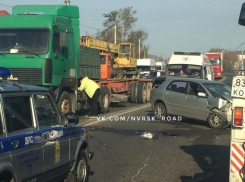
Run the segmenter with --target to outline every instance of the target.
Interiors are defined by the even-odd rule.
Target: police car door
[[[63,124],[62,118],[60,113],[56,105],[51,97],[48,93],[46,94],[41,93],[39,94],[34,94],[34,104],[37,117],[38,125],[42,133],[43,144],[44,160],[44,170],[50,179],[51,178],[60,175],[65,172],[69,170],[69,140],[70,130],[66,127]],[[51,169],[52,173],[48,173]]]
[[[9,141],[9,146],[2,146],[3,149],[9,149],[11,152],[12,160],[12,164],[14,168],[14,172],[19,180],[29,179],[43,172],[43,156],[42,145],[41,132],[37,128],[35,120],[33,116],[33,106],[31,100],[30,93],[18,93],[18,95],[14,94],[2,94],[3,112],[5,124],[5,129],[7,133],[7,138]],[[5,160],[0,162],[6,162]]]

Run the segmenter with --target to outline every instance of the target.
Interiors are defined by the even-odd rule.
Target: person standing
[[[101,93],[100,87],[97,83],[90,79],[87,76],[80,80],[80,87],[78,87],[79,92],[80,91],[84,90],[88,96],[89,98],[89,102],[91,106],[91,107],[88,114],[87,115],[90,119],[95,118],[98,114],[98,110],[99,106],[98,103],[98,99]]]

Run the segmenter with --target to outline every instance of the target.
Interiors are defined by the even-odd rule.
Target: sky
[[[81,36],[88,34],[95,35],[98,29],[103,31],[103,23],[105,19],[103,15],[111,11],[126,7],[133,7],[133,9],[137,11],[136,15],[138,20],[134,28],[135,30],[142,29],[149,33],[149,37],[142,43],[151,45],[150,46],[149,54],[155,55],[160,57],[167,58],[175,51],[184,51],[207,52],[211,47],[220,48],[235,51],[241,51],[242,47],[238,48],[245,39],[245,27],[238,25],[238,20],[242,4],[245,0],[187,0],[183,1],[177,0],[96,0],[71,0],[71,5],[75,5],[79,6],[80,12]],[[12,11],[12,6],[20,4],[53,4],[51,5],[64,4],[64,0],[27,0],[23,1],[11,0],[6,1],[0,0],[0,10],[7,10],[10,14]]]

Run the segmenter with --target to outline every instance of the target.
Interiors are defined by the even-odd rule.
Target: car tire
[[[150,101],[151,93],[151,83],[147,82],[146,85],[146,102],[149,102]]]
[[[88,159],[86,154],[84,150],[81,150],[80,154],[77,161],[75,169],[75,176],[76,180],[74,181],[79,182],[88,182]]]
[[[109,112],[110,104],[110,93],[108,87],[101,87],[101,110],[100,108],[101,113],[107,113]]]
[[[154,107],[154,115],[157,120],[162,120],[162,117],[166,117],[167,115],[167,111],[165,105],[162,103],[156,103]]]
[[[137,99],[138,103],[145,103],[147,99],[147,90],[146,83],[142,82],[139,82],[137,86]]]
[[[63,91],[59,99],[58,106],[62,114],[65,115],[71,112],[72,110],[72,106],[70,94],[66,91]]]
[[[130,87],[130,101],[131,103],[135,103],[136,99],[135,101],[135,88],[136,84],[137,83],[133,82]]]
[[[208,119],[208,123],[211,128],[218,129],[224,128],[226,125],[226,120],[224,115],[223,117],[222,111],[220,111],[216,109],[212,111],[211,112],[209,115]]]

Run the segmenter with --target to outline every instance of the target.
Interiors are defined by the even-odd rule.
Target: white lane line
[[[84,126],[88,126],[99,123],[105,121],[106,121],[110,118],[108,117],[113,117],[111,118],[118,116],[120,116],[124,114],[130,113],[135,111],[140,110],[142,109],[150,106],[150,104],[146,104],[148,105],[145,105],[141,107],[137,107],[130,109],[129,109],[125,111],[115,113],[117,114],[111,113],[115,115],[111,115],[107,114],[105,117],[105,119],[101,120],[95,120],[91,122],[92,121],[89,121],[90,123],[84,125]]]
[[[226,77],[224,75],[223,78],[217,82],[222,82],[227,79],[226,78]]]

